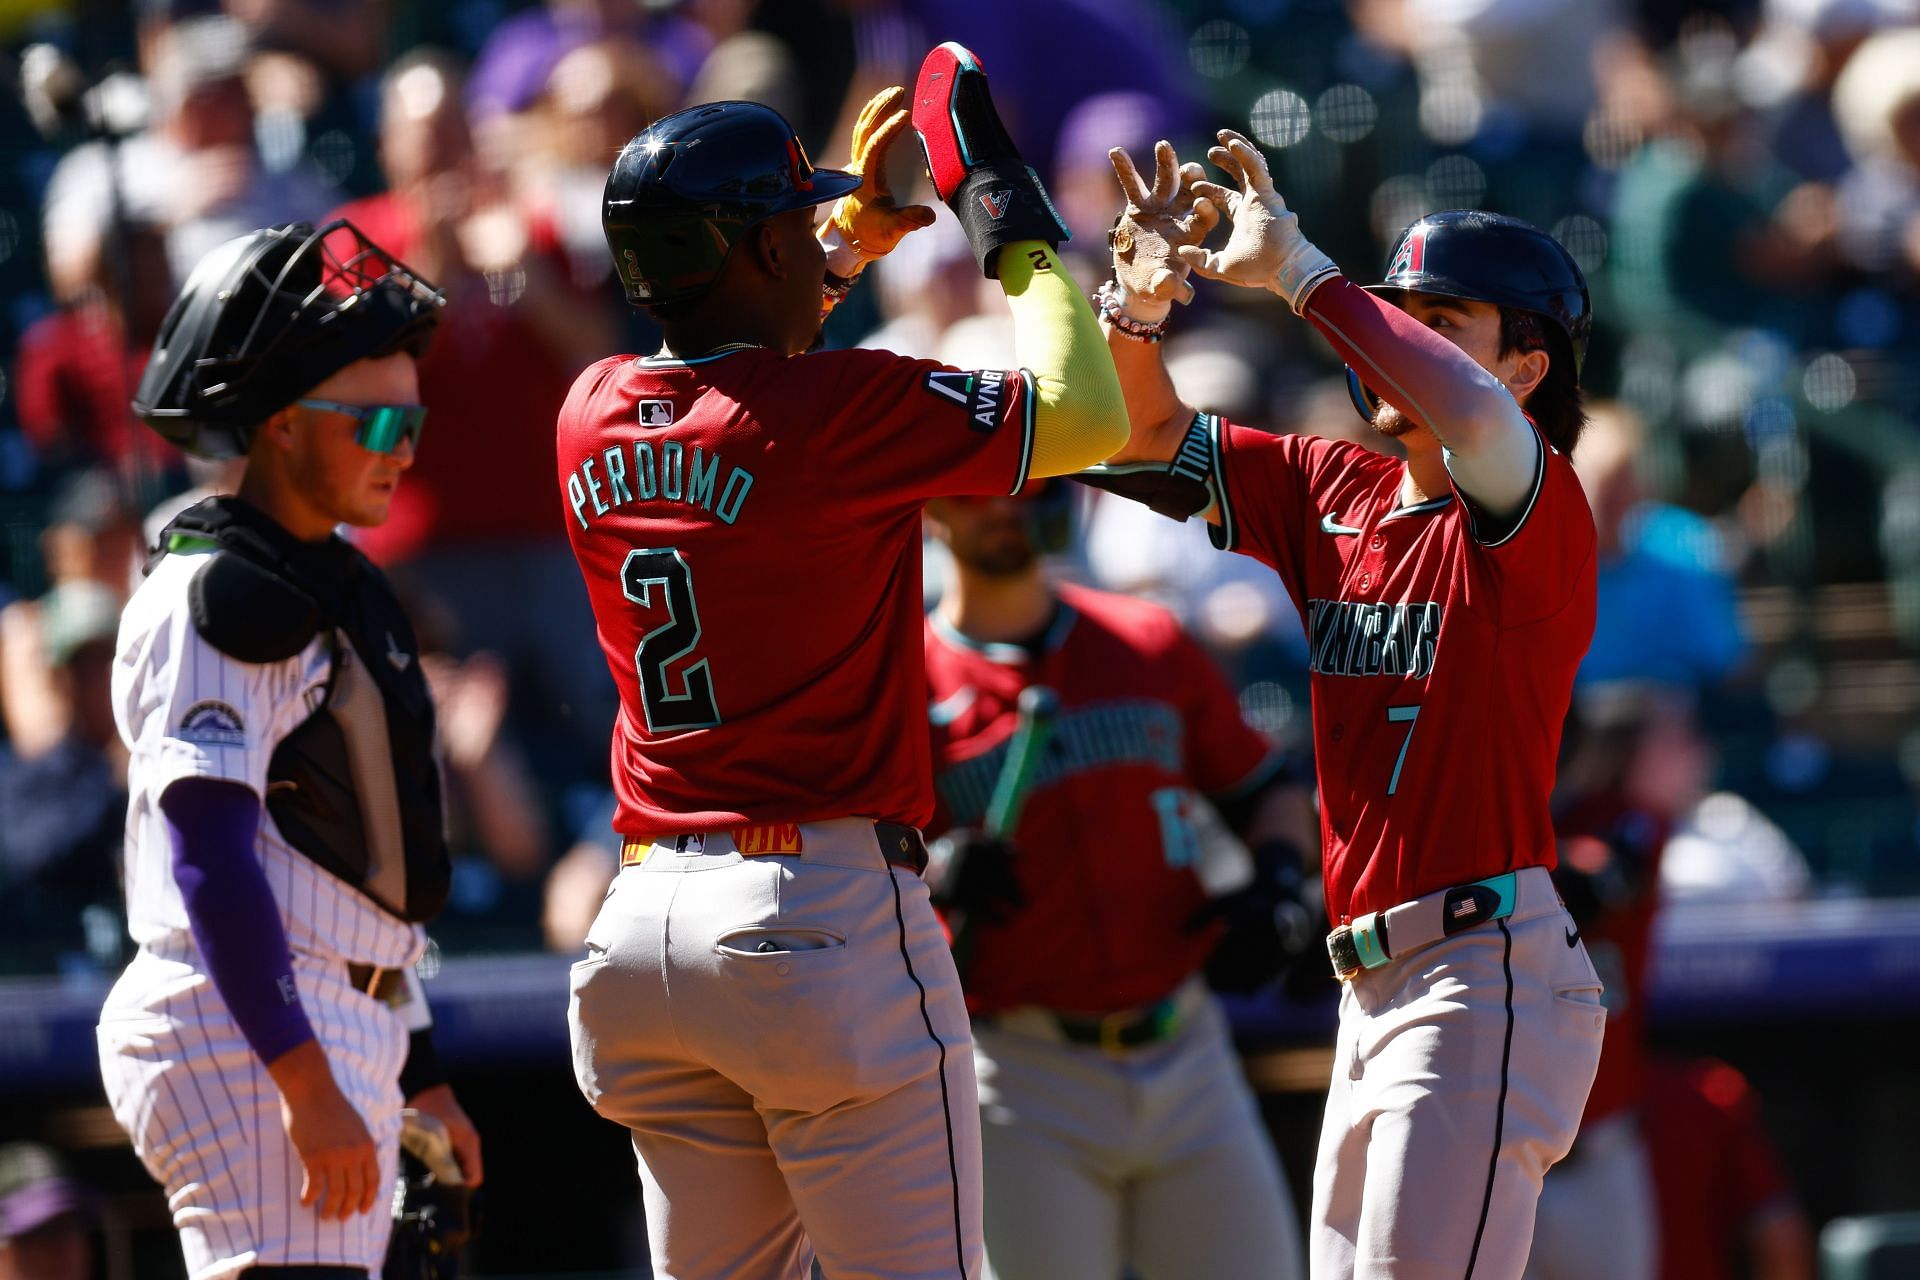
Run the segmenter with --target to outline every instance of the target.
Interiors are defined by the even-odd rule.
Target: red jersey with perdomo
[[[618,832],[644,836],[858,816],[924,826],[933,811],[921,665],[921,505],[930,495],[1012,493],[1024,484],[1032,450],[1035,398],[1025,373],[964,373],[882,352],[859,350],[786,357],[759,347],[734,347],[694,361],[616,357],[582,372],[559,415],[557,449],[562,511],[594,610],[599,640],[621,696],[611,752]]]
[[[1213,420],[1222,498],[1215,543],[1257,558],[1278,571],[1308,627],[1314,744],[1322,813],[1323,875],[1330,918],[1340,923],[1444,888],[1523,867],[1554,864],[1554,834],[1548,808],[1560,736],[1576,669],[1590,642],[1595,614],[1595,529],[1570,461],[1543,443],[1531,500],[1515,530],[1497,542],[1481,543],[1456,493],[1401,509],[1404,462],[1346,442],[1271,434]]]
[[[1148,1003],[1167,995],[1201,966],[1218,934],[1183,927],[1207,896],[1193,868],[1202,853],[1194,820],[1194,793],[1223,797],[1264,783],[1279,763],[1266,740],[1243,721],[1234,693],[1207,656],[1164,609],[1131,598],[1063,585],[1060,609],[1037,655],[1023,646],[974,642],[933,616],[924,627],[930,718],[942,826],[980,826],[1016,727],[1019,692],[1031,684],[1050,686],[1061,704],[1013,839],[1019,851],[1018,878],[1029,905],[1003,926],[975,923],[966,999],[977,1015],[1033,1004],[1064,1012],[1100,1014]]]

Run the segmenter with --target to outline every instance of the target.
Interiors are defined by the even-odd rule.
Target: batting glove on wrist
[[[1128,204],[1108,236],[1121,309],[1131,319],[1154,325],[1169,315],[1174,303],[1189,303],[1195,293],[1188,277],[1192,267],[1175,253],[1179,247],[1199,245],[1218,222],[1221,210],[1212,201],[1195,196],[1193,185],[1204,180],[1204,170],[1197,164],[1181,166],[1171,145],[1163,140],[1155,146],[1155,175],[1150,187],[1143,179],[1130,155],[1122,148],[1113,148],[1108,154]]]
[[[957,828],[938,838],[930,852],[928,875],[931,902],[944,912],[963,913],[969,923],[1003,924],[1028,903],[1015,872],[1016,850],[1010,841],[970,828]]]
[[[935,215],[927,205],[899,205],[889,187],[886,169],[891,149],[909,125],[906,89],[895,85],[871,97],[859,114],[853,130],[847,171],[863,179],[859,188],[836,201],[820,237],[831,255],[843,248],[847,253],[845,262],[828,264],[838,275],[847,276],[866,263],[889,254],[912,231],[932,225]]]
[[[1218,132],[1219,144],[1208,151],[1208,158],[1238,184],[1238,191],[1204,179],[1191,184],[1195,196],[1220,205],[1232,226],[1228,242],[1217,252],[1190,245],[1177,248],[1178,256],[1200,276],[1247,287],[1264,287],[1280,295],[1298,315],[1315,286],[1340,272],[1333,262],[1301,234],[1297,219],[1274,188],[1264,156],[1248,139],[1230,129]]]
[[[914,89],[913,124],[919,135],[935,191],[958,218],[985,276],[997,279],[999,251],[1010,243],[1039,240],[1056,247],[1071,237],[1035,172],[1022,159],[992,104],[984,71],[971,51],[950,41],[933,49],[923,62]]]

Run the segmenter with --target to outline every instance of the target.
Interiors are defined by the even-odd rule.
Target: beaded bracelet
[[[1117,332],[1132,340],[1148,343],[1157,343],[1165,338],[1170,322],[1170,314],[1157,322],[1149,323],[1132,318],[1123,311],[1117,281],[1110,278],[1097,288],[1095,298],[1099,312]]]

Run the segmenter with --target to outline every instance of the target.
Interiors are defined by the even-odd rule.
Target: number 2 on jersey
[[[1419,704],[1387,707],[1387,718],[1390,723],[1406,723],[1407,733],[1400,746],[1386,793],[1389,797],[1395,794],[1410,744],[1415,722],[1420,710]]]
[[[678,675],[683,692],[669,692],[669,667],[687,657],[698,644],[702,632],[688,564],[676,548],[631,550],[623,565],[621,577],[624,596],[645,608],[654,607],[653,588],[663,587],[666,619],[642,635],[635,656],[647,729],[652,734],[714,727],[721,723],[707,658],[687,664]]]

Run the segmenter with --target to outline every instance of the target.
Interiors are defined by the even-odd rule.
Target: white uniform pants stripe
[[[1543,868],[1519,873],[1517,911],[1497,928],[1481,925],[1362,973],[1342,992],[1339,1035],[1315,1174],[1310,1250],[1313,1280],[1518,1280],[1526,1264],[1543,1177],[1573,1141],[1597,1064],[1604,1023],[1599,980]]]

